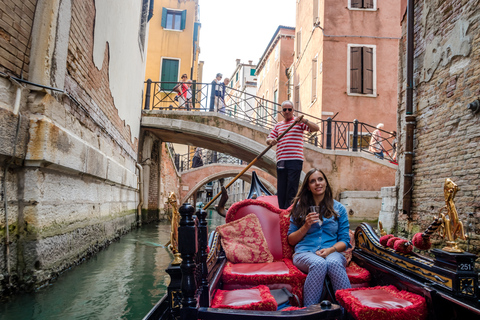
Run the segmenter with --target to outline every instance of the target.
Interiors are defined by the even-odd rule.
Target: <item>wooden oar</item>
[[[263,151],[253,160],[232,180],[227,184],[225,188],[227,188],[231,185],[240,177],[259,159],[273,146],[271,145],[270,145]],[[299,122],[303,119],[304,115],[302,115],[293,123],[276,139],[277,141],[281,139],[285,134]],[[205,210],[222,194],[221,190],[218,194],[203,207],[203,210]]]

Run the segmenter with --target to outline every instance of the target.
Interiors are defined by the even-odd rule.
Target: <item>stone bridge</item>
[[[186,202],[199,188],[209,182],[223,178],[234,177],[243,170],[245,169],[246,165],[222,164],[211,164],[201,167],[192,169],[182,172],[181,177],[181,195],[182,203]],[[276,178],[268,173],[254,166],[253,166],[242,175],[241,179],[251,184],[252,171],[256,172],[261,182],[272,194],[276,194]]]
[[[267,147],[265,141],[269,131],[262,127],[253,125],[248,122],[213,112],[165,111],[144,111],[142,115],[142,129],[149,131],[163,141],[196,146],[228,154],[249,163]],[[387,161],[378,159],[369,153],[340,150],[327,150],[305,143],[304,153],[305,157],[303,171],[307,172],[314,167],[321,169],[325,172],[332,187],[335,199],[342,191],[380,191],[381,187],[395,185],[395,174],[397,166]],[[276,178],[275,153],[273,148],[267,152],[263,158],[258,160],[255,164],[260,170],[256,170],[259,175],[261,170]],[[218,180],[221,176],[221,172],[203,168],[205,175],[201,180],[199,174],[193,182],[188,184],[187,194],[181,196],[182,200],[195,190],[201,181],[210,181],[215,179],[207,175],[216,175]],[[235,169],[227,167],[221,169],[226,172],[223,176],[236,176],[232,172],[240,173],[240,166]],[[275,185],[274,181],[262,177],[271,184]],[[181,181],[186,181],[183,176]]]

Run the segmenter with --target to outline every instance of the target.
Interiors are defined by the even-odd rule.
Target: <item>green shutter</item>
[[[167,59],[163,59],[162,66],[161,78],[161,82],[177,82],[178,80],[178,73],[179,61],[177,60]],[[176,84],[174,83],[162,83],[161,88],[163,90],[169,90],[167,91],[173,90]]]
[[[167,14],[167,9],[163,7],[162,9],[162,13],[161,26],[164,28],[166,28]]]
[[[253,76],[255,75],[255,71],[257,70],[252,68],[250,71],[250,75]]]
[[[181,25],[180,29],[183,30],[185,29],[186,19],[186,10],[183,10],[181,14]]]
[[[350,50],[350,93],[362,93],[362,47],[351,47]]]
[[[194,25],[194,31],[193,40],[194,42],[198,40],[198,35],[199,29],[201,24],[199,22],[195,22]]]

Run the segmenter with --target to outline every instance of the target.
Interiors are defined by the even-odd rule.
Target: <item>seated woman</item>
[[[294,265],[303,272],[308,273],[304,287],[304,306],[320,303],[325,276],[328,274],[335,290],[351,288],[346,271],[346,258],[340,253],[350,247],[349,226],[348,217],[345,207],[333,199],[331,188],[325,175],[321,170],[314,168],[307,173],[302,185],[295,198],[291,214],[288,235],[288,241],[290,245],[295,246],[293,260]],[[310,211],[309,206],[319,206],[319,213]]]

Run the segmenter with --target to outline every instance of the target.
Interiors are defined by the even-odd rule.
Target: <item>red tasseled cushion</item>
[[[392,285],[388,286],[380,286],[368,288],[346,289],[338,290],[335,295],[338,302],[357,320],[425,320],[427,317],[427,307],[425,299],[421,296],[405,291],[400,291]]]
[[[211,307],[214,308],[223,308],[247,310],[276,311],[278,306],[274,298],[271,294],[269,288],[263,285],[260,285],[256,287],[248,289],[228,290],[217,290],[213,299]]]
[[[370,273],[368,270],[357,265],[355,262],[351,261],[347,268],[346,269],[347,275],[349,279],[351,284],[359,284],[368,283],[370,280]]]
[[[429,250],[431,247],[430,237],[422,237],[422,233],[418,233],[416,234],[415,234],[412,240],[413,245],[418,249],[421,250]]]
[[[402,239],[395,241],[394,246],[394,250],[401,253],[407,254],[413,251],[413,247],[412,245],[408,240]]]
[[[380,237],[379,241],[382,246],[387,246],[387,243],[390,238],[395,237],[391,234],[387,234],[389,235],[385,235],[381,237]]]
[[[387,246],[393,249],[395,241],[402,239],[398,237],[391,237],[387,242]]]

